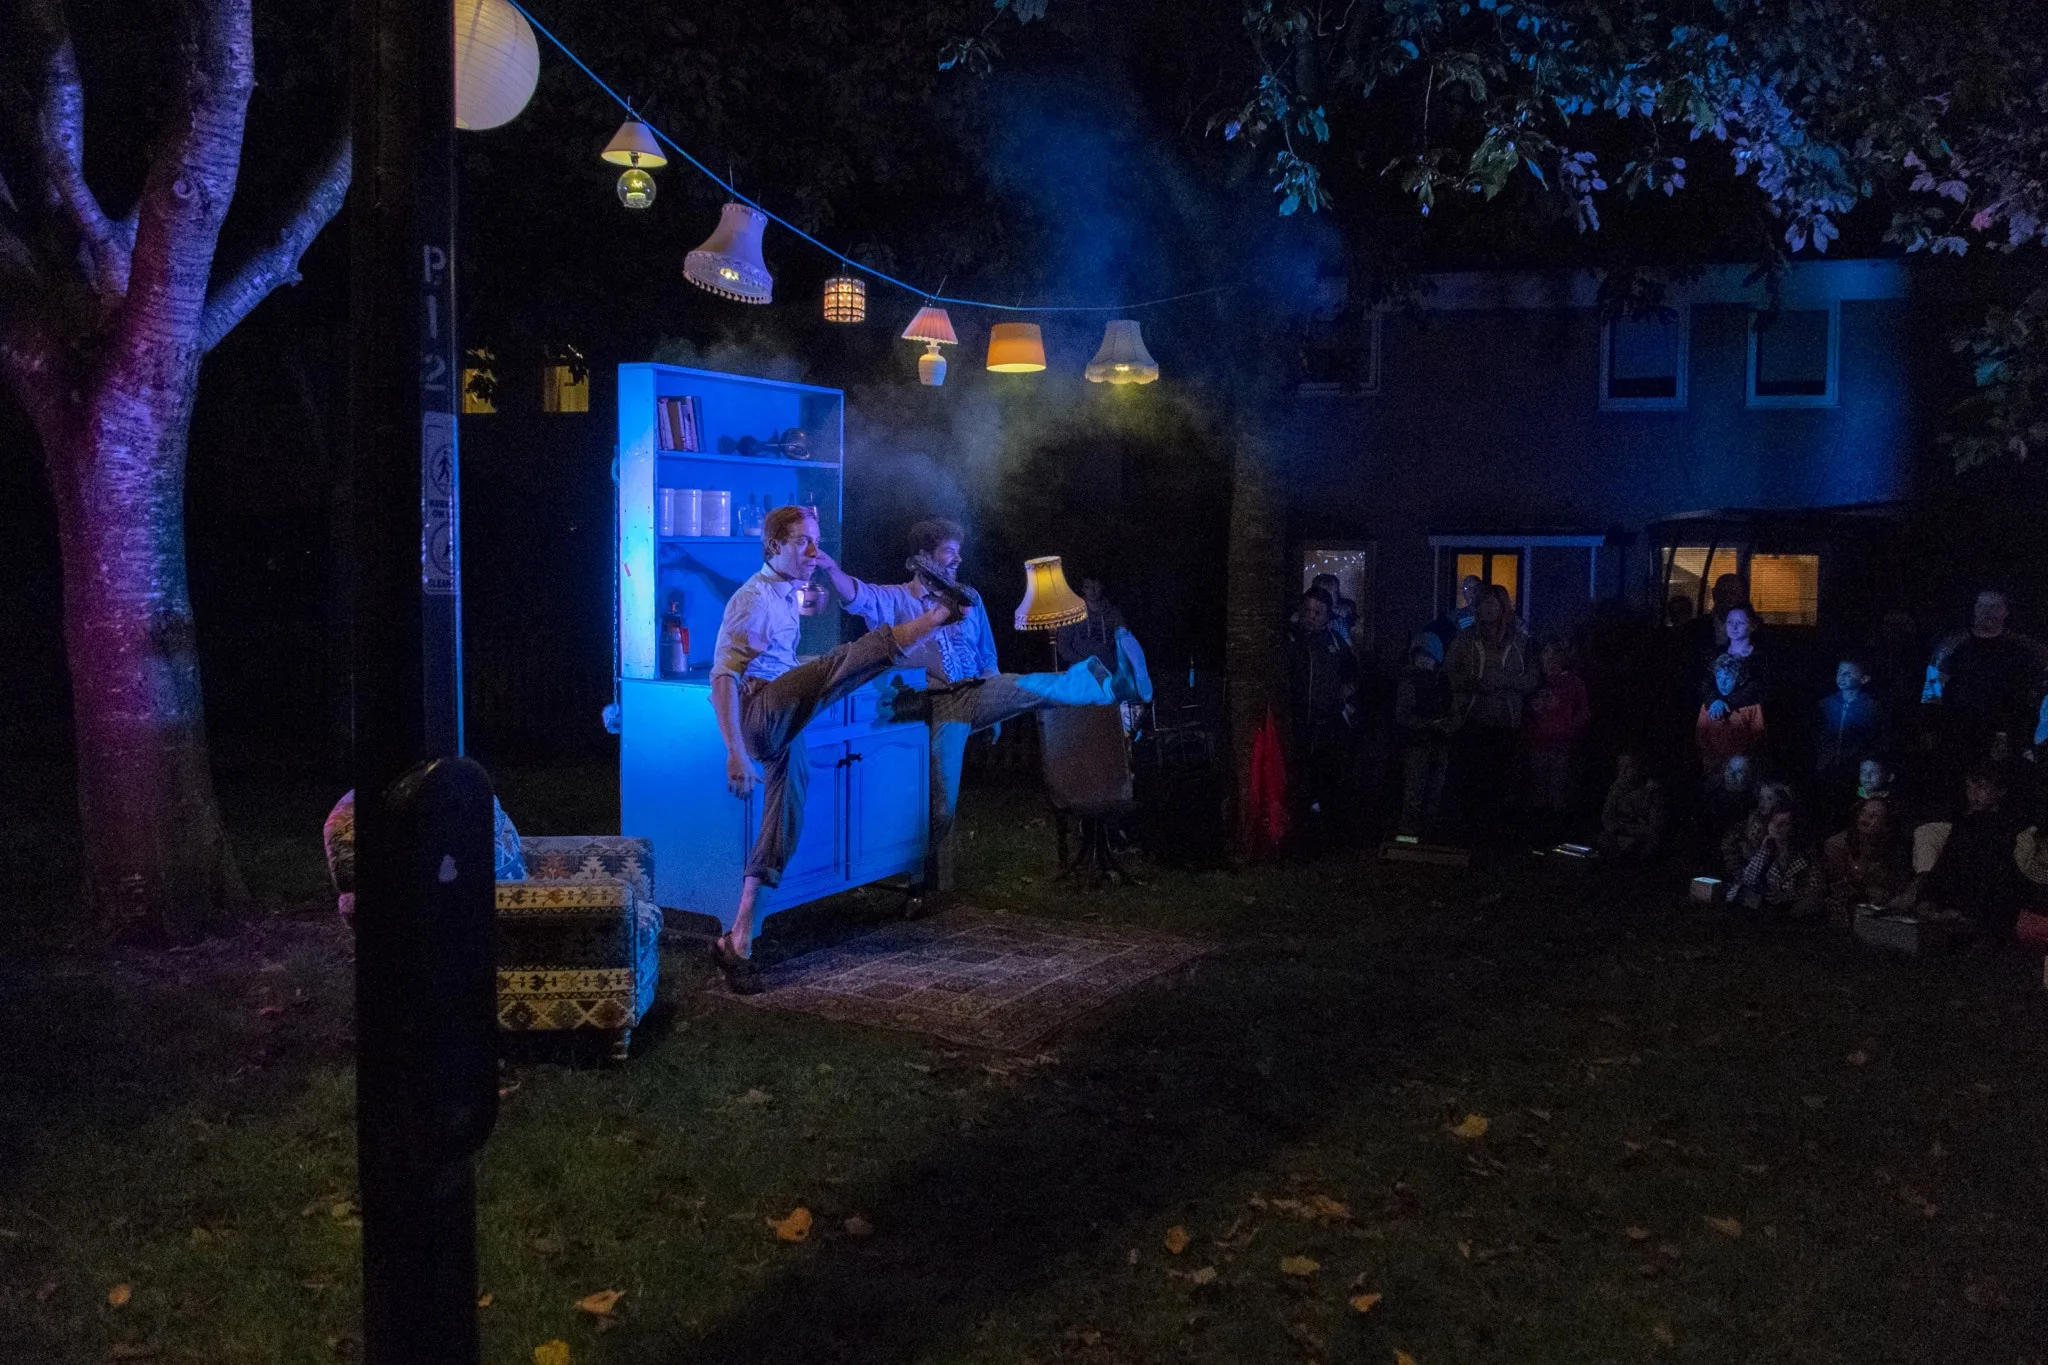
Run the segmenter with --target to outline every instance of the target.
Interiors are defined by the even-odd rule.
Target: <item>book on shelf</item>
[[[702,449],[698,399],[694,396],[670,396],[656,399],[658,434],[662,450],[694,454]]]

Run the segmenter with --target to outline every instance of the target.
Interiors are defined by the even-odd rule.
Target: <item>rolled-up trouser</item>
[[[743,874],[774,888],[797,844],[803,823],[809,771],[802,731],[819,709],[841,699],[888,670],[901,657],[891,629],[884,626],[770,680],[746,679],[741,689],[741,731],[748,753],[764,766],[765,785],[761,827]]]
[[[1092,656],[1059,673],[1003,674],[927,694],[930,735],[930,824],[923,886],[929,891],[951,891],[954,883],[953,829],[956,817],[966,742],[973,733],[1046,706],[1117,705],[1110,670]]]

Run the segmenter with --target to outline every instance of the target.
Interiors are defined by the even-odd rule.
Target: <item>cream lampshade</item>
[[[755,304],[771,303],[773,281],[762,257],[762,239],[768,219],[764,212],[745,204],[730,201],[723,206],[718,227],[701,246],[687,254],[684,275],[691,283],[730,300]]]
[[[1047,368],[1040,325],[1027,323],[999,323],[991,331],[986,369],[1003,373],[1025,373],[1042,371]]]
[[[1091,382],[1117,384],[1146,384],[1158,379],[1160,371],[1157,363],[1146,349],[1138,320],[1123,319],[1108,322],[1100,349],[1085,369],[1085,377]]]
[[[1059,556],[1046,556],[1025,561],[1026,585],[1023,599],[1015,613],[1015,629],[1031,631],[1051,630],[1078,623],[1088,616],[1086,603],[1067,585]]]
[[[608,163],[630,167],[657,168],[665,165],[667,160],[651,130],[644,122],[630,119],[623,123],[601,153],[601,159]]]
[[[531,99],[538,78],[539,55],[535,36],[525,17],[504,0],[454,0],[455,44],[455,126],[462,130],[484,130],[501,126],[516,117]]]
[[[942,386],[945,378],[948,363],[938,348],[943,345],[957,344],[957,336],[946,309],[928,305],[920,308],[902,334],[903,339],[926,342],[927,352],[918,359],[919,381],[926,386]]]

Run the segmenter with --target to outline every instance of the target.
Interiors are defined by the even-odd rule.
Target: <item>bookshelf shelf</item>
[[[777,456],[748,456],[737,454],[723,454],[682,451],[663,448],[656,451],[661,458],[687,460],[693,463],[714,463],[761,467],[838,470],[843,466],[837,461],[801,460]]]

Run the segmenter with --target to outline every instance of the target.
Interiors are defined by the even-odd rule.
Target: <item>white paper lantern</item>
[[[519,115],[534,93],[539,69],[539,53],[535,36],[525,17],[504,0],[454,0],[455,28],[455,127],[466,130],[484,130],[501,126]]]

